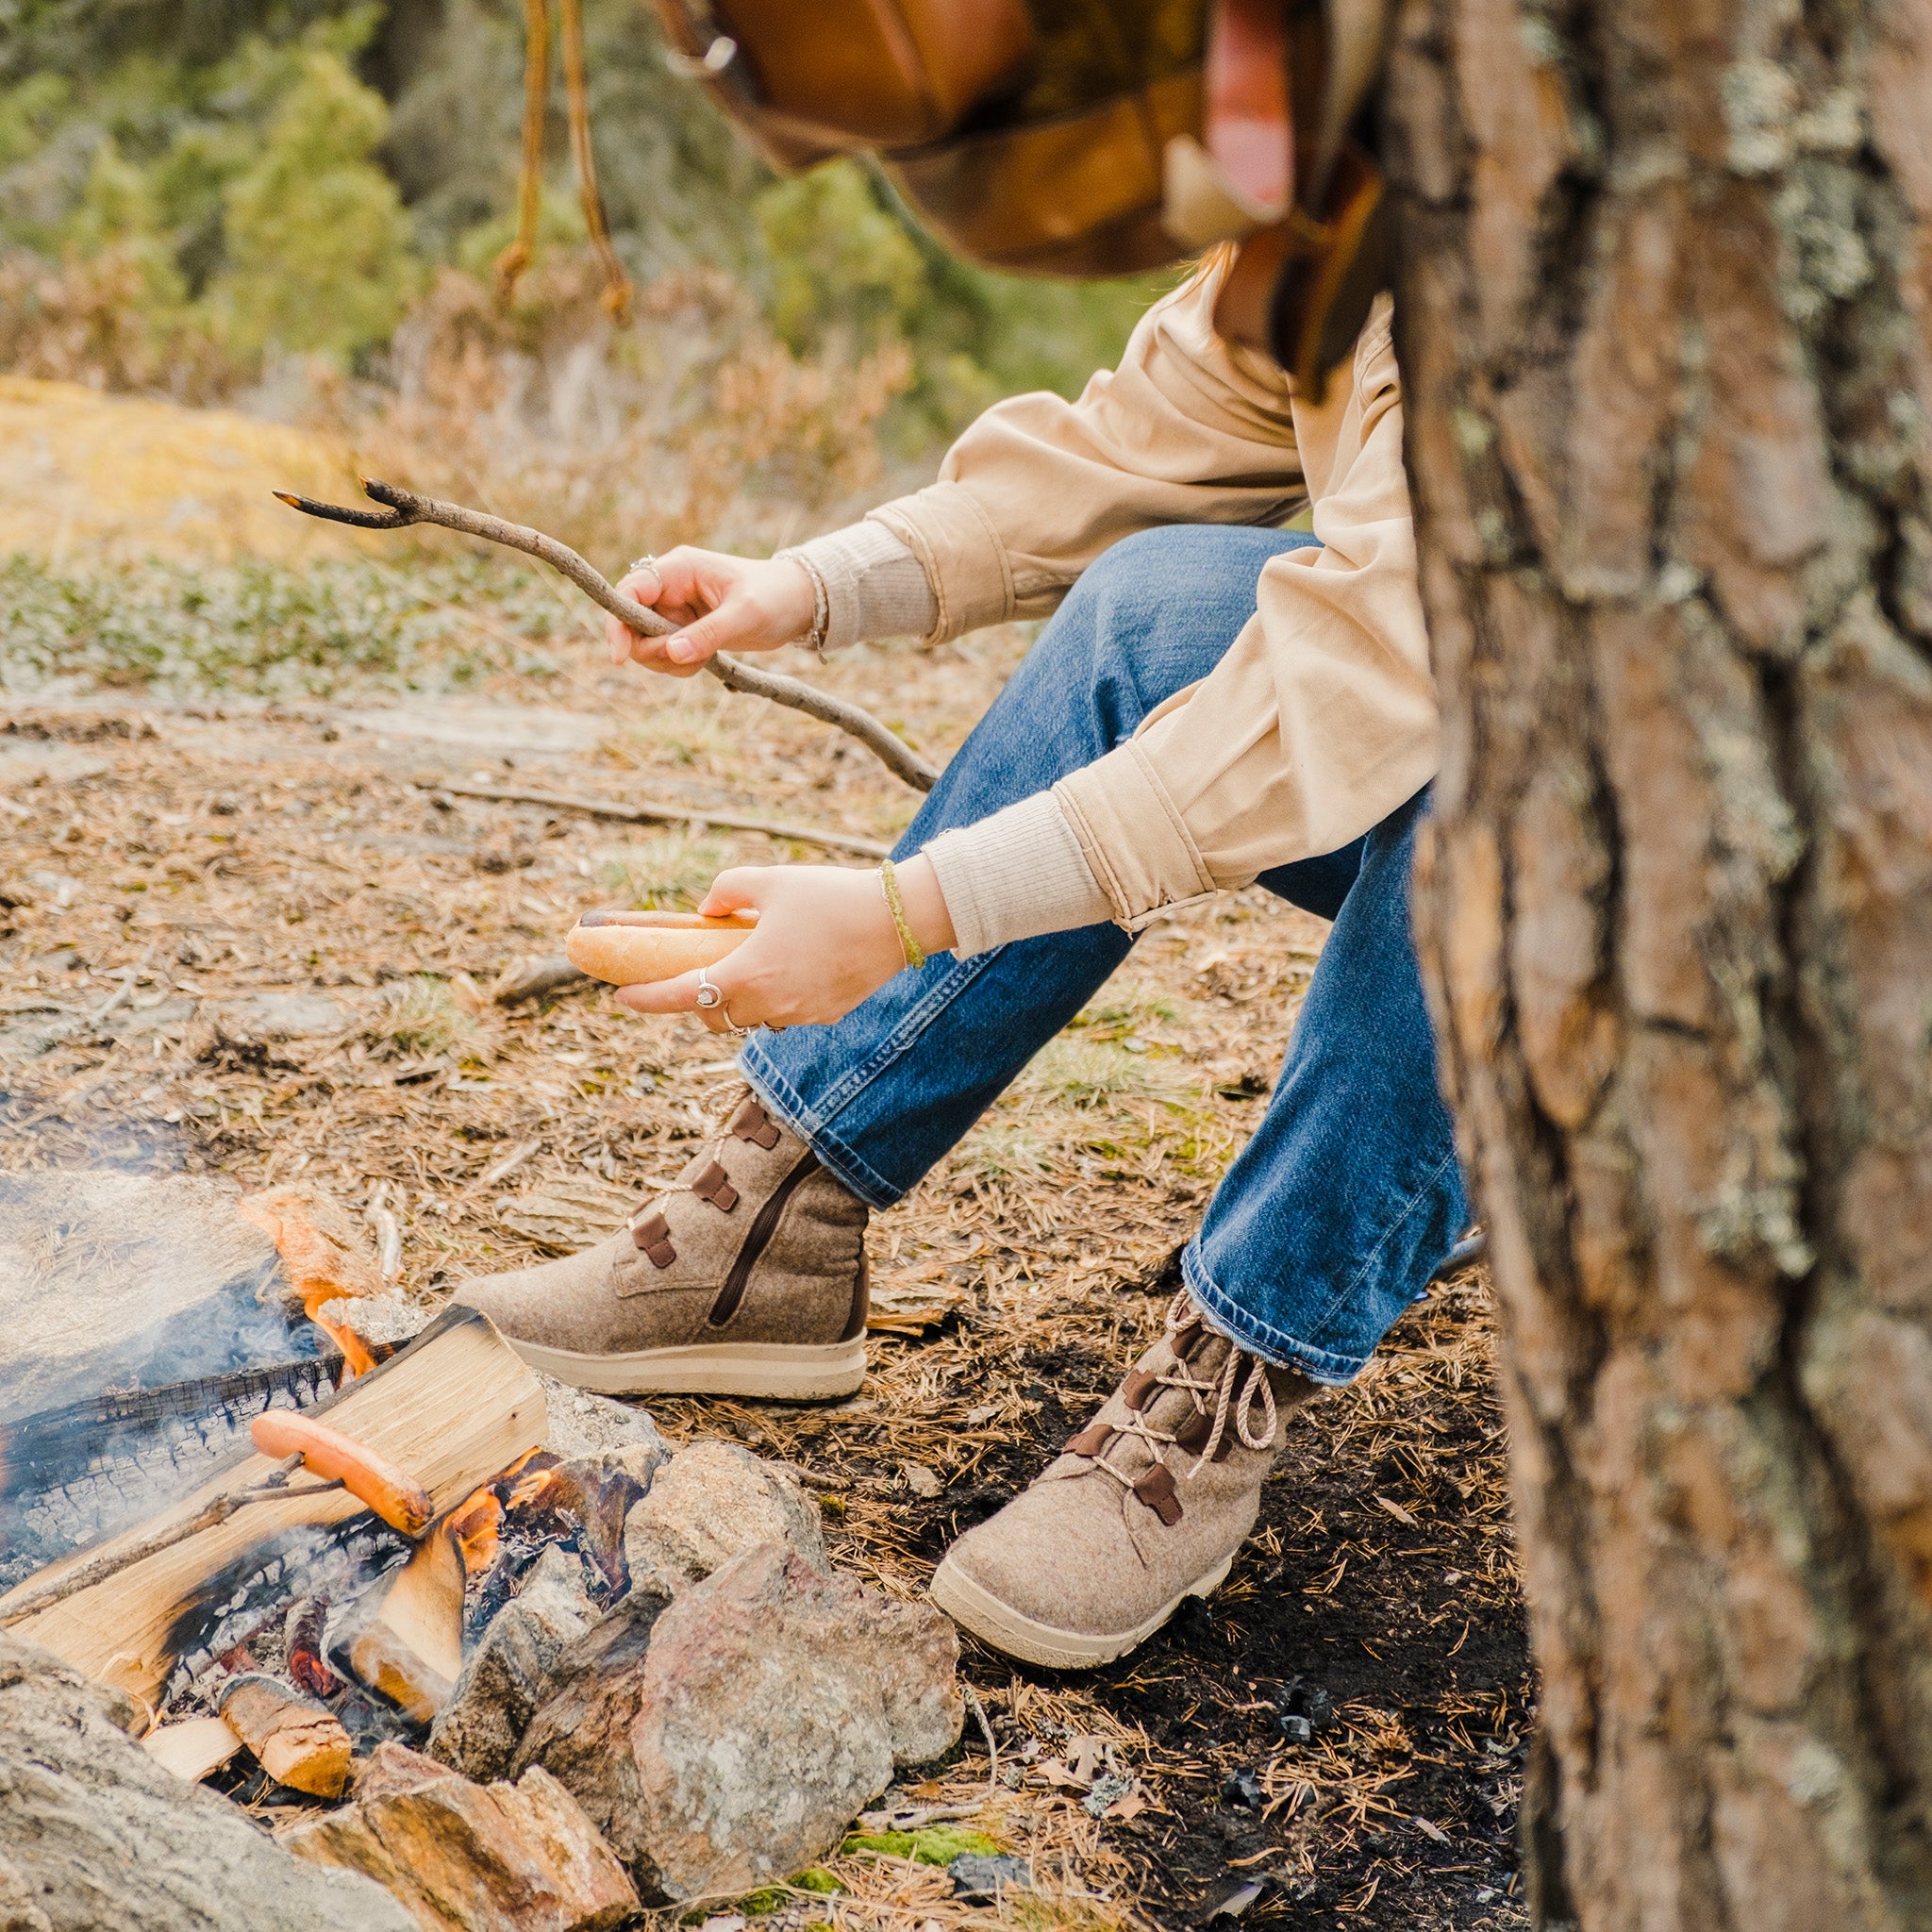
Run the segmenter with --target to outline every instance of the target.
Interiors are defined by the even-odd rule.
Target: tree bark
[[[1488,1223],[1503,1324],[1513,1477],[1543,1708],[1524,1837],[1533,1914],[1543,1925],[1765,1932],[1932,1925],[1932,7],[1927,0],[1405,0],[1387,100],[1405,239],[1396,313],[1424,585],[1446,719],[1434,824],[1417,872],[1417,922],[1470,1175]]]

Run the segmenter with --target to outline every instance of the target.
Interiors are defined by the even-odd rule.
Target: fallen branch
[[[767,836],[876,858],[888,857],[891,848],[886,842],[867,838],[695,807],[648,801],[635,805],[570,794],[484,786],[426,778],[413,780],[418,789],[500,803],[525,803],[629,823],[681,823],[763,833]]]
[[[375,479],[362,478],[366,495],[387,508],[378,513],[327,504],[285,491],[274,491],[278,499],[306,514],[365,529],[394,530],[424,522],[521,550],[549,563],[619,621],[644,636],[663,636],[678,628],[648,608],[623,594],[575,550],[540,531],[459,506],[419,495]],[[765,698],[834,725],[865,744],[894,774],[920,791],[930,791],[939,772],[884,724],[867,710],[789,676],[754,669],[736,658],[719,653],[702,668],[731,690]]]

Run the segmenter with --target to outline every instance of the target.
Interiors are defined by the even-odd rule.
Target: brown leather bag
[[[789,172],[842,152],[873,150],[906,198],[954,250],[989,266],[1024,273],[1088,276],[1132,274],[1174,263],[1220,240],[1241,243],[1216,313],[1228,338],[1270,350],[1318,398],[1329,369],[1346,356],[1388,270],[1391,230],[1379,169],[1361,137],[1364,107],[1381,67],[1392,0],[828,0],[808,8],[782,0],[658,0],[675,50],[774,166]]]
[[[788,172],[844,151],[902,148],[937,141],[955,129],[974,108],[1019,81],[1035,51],[1031,17],[1020,0],[658,0],[658,11],[683,70],[701,81],[774,166]]]

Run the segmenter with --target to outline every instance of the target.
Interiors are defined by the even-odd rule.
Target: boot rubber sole
[[[1028,1618],[966,1574],[950,1556],[941,1562],[929,1587],[928,1595],[953,1620],[1001,1653],[1033,1664],[1060,1669],[1090,1668],[1109,1663],[1133,1650],[1165,1624],[1188,1597],[1207,1597],[1226,1578],[1233,1560],[1233,1552],[1143,1622],[1126,1630],[1104,1634],[1063,1630]]]
[[[771,1343],[715,1343],[614,1354],[589,1354],[553,1348],[508,1337],[504,1338],[525,1362],[562,1382],[586,1391],[608,1395],[694,1394],[739,1395],[781,1400],[824,1400],[851,1394],[861,1387],[866,1368],[864,1337],[821,1346]]]

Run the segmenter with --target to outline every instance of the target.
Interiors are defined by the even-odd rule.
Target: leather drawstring
[[[591,245],[606,275],[603,307],[620,323],[627,316],[634,291],[611,244],[597,182],[591,138],[580,0],[558,0],[569,131],[581,207]],[[519,278],[534,258],[541,217],[544,125],[548,101],[550,26],[547,0],[525,0],[526,38],[524,112],[516,238],[498,257],[495,267],[500,296],[508,302]]]

